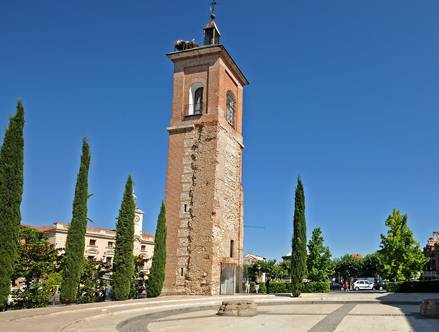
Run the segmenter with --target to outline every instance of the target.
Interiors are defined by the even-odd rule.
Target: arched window
[[[235,122],[235,99],[234,94],[230,91],[227,92],[226,109],[226,119],[231,126],[234,126]]]
[[[189,102],[187,115],[195,115],[202,114],[203,98],[203,87],[200,83],[196,83],[191,86],[189,94]]]

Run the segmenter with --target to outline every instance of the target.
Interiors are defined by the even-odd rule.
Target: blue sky
[[[308,232],[319,226],[335,256],[353,252],[366,254],[379,248],[379,234],[385,231],[384,221],[394,207],[407,213],[416,238],[423,246],[433,230],[439,230],[439,93],[439,2],[434,0],[414,1],[325,1],[225,1],[218,1],[217,16],[224,44],[251,82],[245,91],[244,122],[244,162],[245,224],[264,228],[245,228],[245,250],[277,259],[290,250],[294,191],[297,175],[302,177],[306,191]],[[89,214],[95,225],[114,227],[127,174],[133,175],[139,205],[145,212],[145,231],[153,232],[165,188],[167,148],[167,126],[171,112],[172,64],[164,55],[172,49],[176,39],[201,39],[202,28],[208,19],[208,0],[166,1],[70,1],[43,0],[39,1],[0,1],[0,128],[2,136],[19,96],[26,107],[25,193],[22,207],[23,223],[42,225],[58,221],[69,222],[82,136],[88,136],[92,151]]]

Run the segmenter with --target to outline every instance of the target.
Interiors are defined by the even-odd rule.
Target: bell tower
[[[210,20],[204,29],[204,42],[201,46],[192,41],[177,40],[175,51],[166,55],[174,63],[172,113],[168,129],[169,138],[166,190],[167,249],[166,270],[163,294],[194,294],[203,295],[232,294],[241,290],[243,259],[243,205],[242,172],[243,141],[242,134],[243,88],[249,83],[224,46],[220,44],[220,34],[213,12]]]

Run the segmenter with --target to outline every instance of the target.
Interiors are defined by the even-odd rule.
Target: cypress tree
[[[154,248],[154,252],[151,270],[149,276],[147,287],[147,297],[155,297],[159,296],[162,290],[165,276],[166,252],[166,244],[167,230],[166,225],[165,206],[163,202],[162,203],[160,213],[158,217],[155,235]]]
[[[20,207],[22,199],[23,189],[24,146],[23,128],[24,130],[24,109],[22,103],[18,101],[15,116],[10,119],[9,125],[6,131],[0,153],[0,311],[4,306],[10,293],[11,281],[17,254],[18,236],[21,219]]]
[[[62,302],[67,304],[76,302],[77,298],[80,279],[83,269],[84,259],[85,236],[87,225],[87,202],[89,197],[88,190],[88,177],[90,161],[90,156],[89,145],[86,139],[83,139],[82,152],[79,171],[77,179],[73,204],[73,210],[71,223],[68,232],[65,251],[65,256],[63,270],[63,279],[60,292]]]
[[[295,196],[294,226],[294,230],[292,244],[291,271],[291,278],[293,295],[299,297],[304,277],[306,277],[307,269],[306,229],[305,208],[305,198],[303,185],[299,176],[296,189]]]
[[[116,227],[116,242],[113,266],[113,291],[112,295],[114,300],[125,300],[129,297],[131,285],[134,274],[134,257],[133,253],[134,245],[134,221],[136,204],[133,195],[133,185],[131,176],[129,176],[127,180]]]

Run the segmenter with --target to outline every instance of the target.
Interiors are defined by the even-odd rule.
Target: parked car
[[[372,290],[374,287],[374,283],[373,283],[368,280],[356,280],[352,285],[352,289],[356,290],[354,291],[365,290]]]

